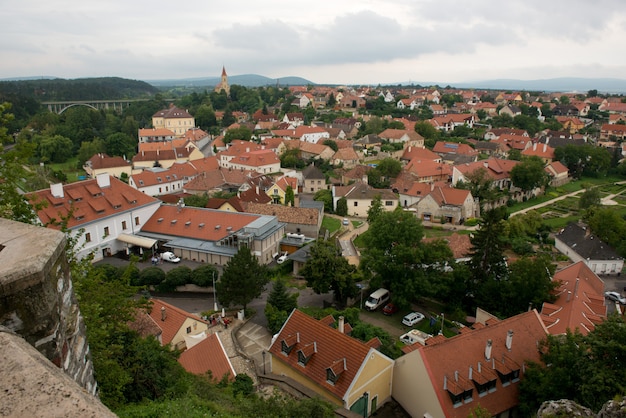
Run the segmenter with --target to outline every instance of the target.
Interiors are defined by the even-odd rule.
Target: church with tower
[[[230,87],[228,83],[228,77],[225,70],[225,67],[223,67],[220,81],[216,86],[214,91],[218,93],[222,90],[224,90],[228,96],[230,93]]]

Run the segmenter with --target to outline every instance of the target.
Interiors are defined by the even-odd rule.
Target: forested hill
[[[160,91],[157,88],[143,81],[132,80],[115,77],[104,77],[102,78],[60,79],[49,79],[6,81],[0,81],[0,100],[16,96],[35,99],[42,102],[49,101],[92,100],[128,99],[143,98],[150,98]]]

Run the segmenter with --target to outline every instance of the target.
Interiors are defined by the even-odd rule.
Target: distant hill
[[[440,86],[450,85],[459,88],[468,88],[506,90],[541,91],[552,92],[577,92],[586,93],[590,90],[597,90],[601,93],[607,93],[611,94],[626,93],[626,79],[604,78],[565,78],[560,78],[529,80],[503,79],[456,83],[435,83]]]
[[[132,99],[137,98],[149,98],[160,92],[157,88],[145,82],[114,77],[104,77],[102,78],[64,79],[57,78],[51,79],[38,78],[26,80],[0,81],[0,98],[5,98],[13,96],[18,96],[32,98],[42,101],[94,100]]]
[[[304,78],[293,76],[283,77],[276,79],[254,74],[246,74],[242,75],[228,76],[228,81],[230,85],[238,85],[246,87],[250,87],[273,86],[278,85],[282,86],[303,85],[312,85],[316,84]],[[159,80],[144,80],[153,86],[161,88],[166,87],[215,87],[220,81],[221,77],[208,77],[204,78],[167,79]]]

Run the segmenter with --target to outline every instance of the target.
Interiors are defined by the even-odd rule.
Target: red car
[[[383,310],[383,314],[387,315],[391,315],[397,312],[398,310],[397,306],[396,305],[392,303],[388,303],[388,304],[384,306]]]

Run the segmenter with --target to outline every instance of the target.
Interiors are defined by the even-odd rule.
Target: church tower
[[[214,91],[219,93],[222,90],[224,90],[228,96],[230,93],[230,88],[228,82],[228,77],[224,67],[223,66],[221,77],[221,82],[217,84]]]

